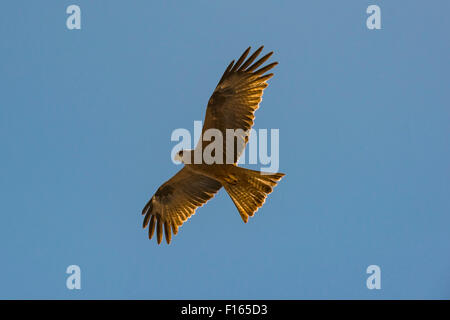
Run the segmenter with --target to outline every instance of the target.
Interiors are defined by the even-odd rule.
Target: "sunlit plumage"
[[[147,203],[142,212],[144,216],[143,228],[148,227],[149,239],[153,237],[156,228],[156,238],[159,245],[162,241],[164,231],[167,244],[171,242],[172,234],[176,235],[180,226],[195,213],[196,209],[204,204],[213,197],[217,192],[223,186],[235,204],[242,219],[245,223],[263,204],[268,194],[272,192],[273,188],[285,174],[279,173],[269,174],[238,167],[236,164],[248,141],[248,134],[241,134],[236,136],[232,144],[223,139],[223,164],[185,163],[184,167],[169,180],[162,185]],[[274,74],[265,74],[277,64],[277,61],[261,67],[270,57],[273,51],[254,62],[264,47],[260,47],[246,60],[251,48],[246,50],[236,62],[232,61],[226,69],[208,102],[202,134],[209,129],[218,129],[225,137],[227,129],[240,129],[247,133],[252,127],[254,123],[254,113],[262,99],[263,90],[268,86],[267,82]],[[187,150],[183,156],[192,157],[196,150],[202,150],[212,142],[200,140],[195,149],[188,154]]]

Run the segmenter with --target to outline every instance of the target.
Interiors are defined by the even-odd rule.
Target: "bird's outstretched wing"
[[[215,195],[222,185],[214,179],[195,173],[186,167],[184,167],[169,180],[159,187],[157,191],[152,197],[143,209],[142,214],[145,215],[142,227],[146,228],[149,224],[149,238],[152,239],[156,227],[157,241],[160,245],[163,235],[163,228],[167,243],[171,242],[171,231],[177,235],[178,229],[188,218],[194,214],[196,209],[204,204]]]
[[[273,52],[267,54],[254,63],[253,63],[263,49],[263,45],[246,60],[245,60],[250,51],[250,47],[243,53],[235,64],[233,60],[226,69],[218,84],[208,102],[204,124],[202,131],[202,137],[208,129],[218,129],[222,133],[223,147],[222,151],[223,163],[236,163],[245,148],[248,138],[249,131],[252,127],[254,122],[254,113],[262,99],[263,91],[268,85],[267,82],[274,74],[264,74],[278,64],[278,62],[274,62],[258,69],[261,65],[269,59]],[[226,129],[235,129],[236,137],[232,144],[227,142],[226,135]],[[196,147],[202,150],[209,144],[213,142],[214,138],[209,141],[200,141]],[[236,129],[241,129],[245,134],[240,134]]]

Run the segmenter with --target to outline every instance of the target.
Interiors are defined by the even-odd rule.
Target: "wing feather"
[[[263,50],[263,46],[262,46],[256,50],[252,55],[239,69],[239,71],[244,70],[252,63],[261,52]]]
[[[270,58],[273,52],[268,53],[254,63],[253,62],[261,52],[263,48],[261,45],[247,60],[245,60],[250,51],[248,47],[234,65],[234,60],[229,64],[214,91],[208,103],[202,134],[203,134],[209,129],[218,129],[222,134],[223,142],[223,156],[222,163],[231,162],[236,163],[244,150],[247,142],[249,133],[254,123],[254,113],[259,107],[262,97],[264,89],[268,86],[267,82],[274,74],[264,74],[278,64],[277,61],[257,69]],[[235,135],[233,145],[227,146],[226,129],[234,129]],[[203,141],[202,138],[196,147],[203,150],[206,146],[214,141]]]
[[[239,67],[244,61],[251,49],[251,47],[248,47],[241,56],[238,60],[234,65],[231,71],[232,72],[236,71]]]
[[[194,214],[197,208],[203,205],[215,195],[222,186],[220,183],[213,179],[194,172],[185,166],[176,174],[170,179],[162,185],[159,188],[146,205],[141,213],[144,215],[143,228],[149,226],[148,234],[151,240],[156,230],[158,244],[162,243],[163,233],[168,244],[171,242],[172,234],[176,235],[178,232],[178,228]]]
[[[151,216],[149,228],[149,239],[151,239],[153,237],[155,229],[155,224],[156,216],[154,215],[149,215],[147,216]]]

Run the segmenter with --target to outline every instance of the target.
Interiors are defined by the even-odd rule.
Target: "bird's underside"
[[[210,129],[215,129],[220,131],[225,138],[227,129],[245,133],[236,135],[232,142],[223,139],[222,159],[213,164],[186,162],[183,168],[170,179],[161,186],[148,202],[141,213],[144,215],[143,228],[149,227],[148,232],[150,240],[156,231],[158,245],[162,240],[164,232],[167,243],[171,242],[172,233],[176,235],[180,226],[193,215],[198,207],[202,206],[216,194],[219,189],[223,186],[236,206],[240,215],[244,222],[248,222],[248,217],[253,215],[264,202],[267,196],[284,174],[280,173],[269,174],[238,167],[236,164],[248,141],[247,134],[254,124],[254,113],[262,99],[263,90],[268,86],[267,82],[274,74],[264,74],[274,67],[277,62],[258,68],[269,59],[273,52],[267,54],[254,63],[264,47],[260,47],[246,60],[250,47],[243,53],[236,63],[232,61],[228,66],[209,100],[206,112],[202,135]],[[213,141],[204,141],[201,137],[195,150],[203,150]]]

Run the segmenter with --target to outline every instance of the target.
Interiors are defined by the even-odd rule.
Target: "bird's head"
[[[174,158],[176,161],[183,162],[183,155],[184,151],[182,150],[180,150],[180,151],[176,153]]]
[[[194,150],[181,150],[177,152],[174,157],[175,161],[178,161],[183,163],[184,164],[189,164],[193,163],[191,162],[193,154],[192,151]]]

